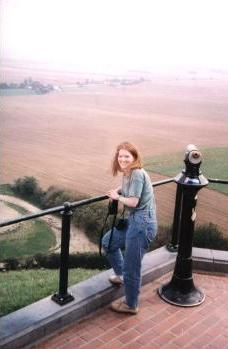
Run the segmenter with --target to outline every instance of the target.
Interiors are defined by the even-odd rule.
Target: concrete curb
[[[95,310],[108,304],[113,300],[123,295],[123,288],[117,288],[109,284],[108,279],[113,270],[108,270],[97,275],[87,280],[70,287],[69,290],[75,297],[74,301],[63,306],[59,306],[48,297],[1,318],[0,321],[0,349],[15,349],[24,348],[66,326],[81,319]],[[142,283],[145,284],[154,280],[172,270],[175,264],[176,257],[176,253],[169,252],[166,247],[162,247],[145,255],[143,262],[142,273]],[[193,248],[193,267],[199,269],[209,271],[216,271],[228,273],[228,252],[208,250]]]
[[[193,264],[193,268],[196,269],[217,273],[228,273],[228,251],[223,251],[206,249],[196,248],[193,247],[192,252]]]

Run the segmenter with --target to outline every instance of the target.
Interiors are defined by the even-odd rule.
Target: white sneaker
[[[123,278],[123,276],[115,275],[113,275],[109,277],[110,284],[111,283],[114,285],[119,285],[119,286],[123,284],[124,283]]]

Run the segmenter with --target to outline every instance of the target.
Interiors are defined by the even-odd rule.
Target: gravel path
[[[15,218],[21,215],[17,211],[7,206],[5,203],[12,203],[17,205],[26,209],[31,213],[36,213],[40,211],[40,209],[33,205],[21,199],[12,196],[4,195],[0,195],[0,203],[1,221]],[[72,225],[71,226],[70,253],[77,252],[94,251],[98,251],[98,247],[96,245],[89,241],[85,233],[81,230]],[[54,249],[57,253],[60,249],[61,235],[61,219],[52,215],[48,215],[40,218],[47,222],[52,229],[55,234],[57,243]],[[10,229],[10,227],[0,228],[0,232],[2,232]]]

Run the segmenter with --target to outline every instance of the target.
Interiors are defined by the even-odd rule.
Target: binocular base
[[[205,300],[205,296],[203,292],[199,289],[194,287],[195,288],[190,289],[189,292],[181,292],[181,290],[176,288],[170,283],[163,285],[158,289],[158,293],[161,298],[165,300],[165,301],[174,305],[185,307],[190,307],[200,305]]]
[[[168,251],[174,253],[172,252],[177,252],[178,250],[178,245],[174,245],[171,243],[169,243],[169,245],[168,243],[166,247]]]

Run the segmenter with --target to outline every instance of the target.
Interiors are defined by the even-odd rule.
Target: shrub
[[[54,269],[58,269],[60,266],[60,253],[53,253],[51,254],[38,254],[33,257],[30,257],[25,259],[21,259],[13,258],[4,260],[3,263],[6,267],[7,270],[28,269],[41,268]],[[105,256],[100,256],[99,253],[93,253],[87,252],[85,253],[77,253],[69,255],[69,268],[97,269],[101,270],[111,268]]]
[[[209,223],[210,224],[201,225],[195,228],[193,239],[193,246],[197,247],[204,248],[219,250],[224,250],[224,251],[228,250],[228,239],[224,238],[222,233],[215,224]],[[150,250],[153,250],[162,246],[166,245],[171,239],[171,227],[167,226],[159,226],[157,236],[151,245]]]
[[[76,195],[74,195],[68,191],[62,189],[55,186],[50,186],[44,195],[43,195],[41,203],[42,208],[49,208],[57,206],[62,204],[67,201],[71,202],[79,200],[80,200],[84,197],[80,194]]]
[[[90,240],[96,243],[98,242],[102,227],[104,223],[104,216],[106,213],[106,206],[100,202],[81,207],[75,209],[72,221],[75,226],[84,231]],[[79,201],[85,199],[90,198],[80,193],[76,193],[72,194],[71,192],[61,189],[55,186],[50,186],[42,199],[42,208],[48,208],[61,205],[66,201],[71,202]]]
[[[99,202],[86,206],[81,207],[76,209],[74,213],[73,220],[74,225],[81,229],[85,231],[86,234],[91,241],[95,243],[98,243],[102,228],[103,228],[105,217],[107,213],[107,204],[106,204],[102,202]],[[107,223],[106,230],[108,230],[108,225]],[[111,217],[109,220],[110,221]]]
[[[44,195],[44,193],[39,185],[37,180],[35,179],[37,178],[31,177],[25,176],[25,177],[17,179],[11,187],[14,193],[20,197],[37,204],[40,205],[42,200],[42,198]]]
[[[193,246],[197,247],[213,249],[222,250],[228,250],[228,239],[224,238],[222,234],[219,230],[217,226],[211,223],[204,225],[202,225],[195,229],[195,231],[193,239]]]
[[[15,270],[20,269],[21,265],[20,261],[16,258],[7,258],[9,259],[5,259],[3,263],[5,264],[7,270]]]

